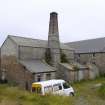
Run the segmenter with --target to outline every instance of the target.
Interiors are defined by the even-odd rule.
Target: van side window
[[[63,88],[65,89],[70,88],[69,84],[65,83],[63,83]]]
[[[46,93],[48,93],[52,92],[52,86],[48,86],[44,87],[45,94]]]
[[[59,90],[62,90],[62,86],[60,84],[59,86]]]
[[[53,86],[53,90],[55,91],[62,90],[62,88],[61,84],[56,84],[54,85]]]

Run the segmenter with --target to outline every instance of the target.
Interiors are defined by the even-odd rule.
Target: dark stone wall
[[[16,58],[17,57],[11,56],[3,56],[1,60],[1,67],[2,65],[1,69],[5,69],[6,73],[6,79],[8,82],[12,82],[17,84],[21,87],[25,89],[30,90],[31,88],[31,83],[32,83],[34,79],[33,74],[29,71],[22,65],[20,64]]]

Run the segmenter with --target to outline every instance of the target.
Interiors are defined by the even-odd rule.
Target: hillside
[[[84,81],[77,83],[72,84],[73,88],[74,87],[76,95],[73,97],[54,96],[48,95],[50,96],[42,96],[36,95],[32,93],[28,92],[18,88],[19,87],[14,87],[8,84],[0,85],[0,105],[105,105],[105,101],[100,95],[98,90],[99,90],[98,88],[94,87],[96,84],[103,83],[105,83],[105,78],[99,78],[99,79],[87,81]]]

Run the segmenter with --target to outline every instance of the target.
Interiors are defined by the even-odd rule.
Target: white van
[[[34,92],[42,95],[51,94],[55,94],[69,96],[74,96],[74,91],[72,87],[63,80],[50,80],[46,81],[36,82],[32,83],[32,92]]]

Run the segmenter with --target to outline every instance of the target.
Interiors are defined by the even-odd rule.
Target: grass
[[[74,88],[76,95],[73,97],[56,96],[50,95],[46,96],[42,96],[34,94],[18,88],[19,87],[14,87],[7,84],[1,85],[0,86],[0,105],[105,105],[105,99],[103,99],[100,95],[100,93],[99,88],[93,88],[95,84],[102,83],[104,84],[105,82],[105,78],[98,78],[95,80],[82,81],[77,83],[72,84],[72,85]]]
[[[99,93],[101,97],[105,99],[105,83],[103,83],[101,87],[99,89]]]

